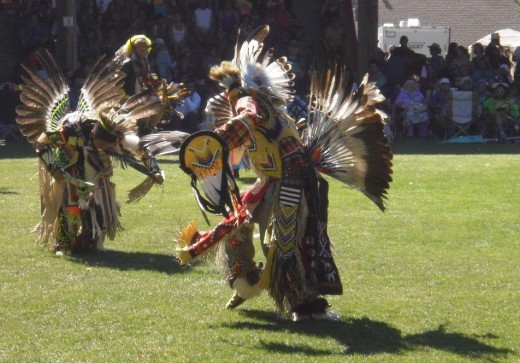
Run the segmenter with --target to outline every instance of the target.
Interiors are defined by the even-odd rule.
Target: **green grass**
[[[329,298],[334,310],[341,314],[341,321],[291,323],[278,318],[273,302],[265,295],[230,312],[223,308],[231,292],[211,263],[197,263],[188,268],[181,268],[174,262],[174,234],[190,220],[196,220],[201,228],[206,228],[190,189],[188,177],[181,173],[175,157],[160,159],[168,177],[164,187],[154,189],[138,204],[122,206],[124,231],[113,241],[106,241],[106,253],[57,257],[35,244],[31,228],[38,222],[39,204],[36,173],[36,160],[29,145],[8,143],[0,152],[0,229],[1,249],[0,278],[0,362],[394,362],[520,362],[520,145],[468,145],[445,144],[430,140],[397,140],[394,145],[394,179],[389,194],[387,211],[382,213],[363,195],[331,180],[329,233],[335,245],[336,258],[344,286],[344,295]],[[117,170],[115,178],[121,202],[126,191],[139,182],[143,177],[133,170]],[[245,182],[253,176],[242,172]]]

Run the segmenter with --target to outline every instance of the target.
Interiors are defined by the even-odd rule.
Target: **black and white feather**
[[[308,149],[314,164],[318,171],[331,176],[361,191],[375,203],[381,210],[385,209],[384,201],[392,178],[392,153],[384,131],[384,114],[374,106],[385,99],[373,83],[367,83],[367,75],[357,90],[352,89],[353,81],[351,75],[334,61],[320,70],[314,70],[311,77],[309,113],[306,125],[302,133],[302,137]]]
[[[291,71],[291,66],[287,61],[287,57],[281,57],[277,59],[273,59],[274,49],[269,49],[264,52],[264,41],[269,33],[269,25],[263,25],[254,30],[241,44],[237,44],[233,61],[232,61],[239,70],[243,89],[251,91],[259,91],[270,96],[282,100],[285,104],[292,98],[294,81],[295,76]]]

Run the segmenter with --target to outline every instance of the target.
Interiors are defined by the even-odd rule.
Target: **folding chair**
[[[451,93],[451,112],[447,122],[450,124],[445,126],[445,139],[460,136],[469,136],[470,131],[470,127],[474,124],[477,119],[476,110],[476,100],[473,91],[455,91]]]
[[[497,130],[497,134],[501,135],[506,140],[520,140],[520,118],[514,118],[510,116],[505,116],[503,119],[499,130]]]

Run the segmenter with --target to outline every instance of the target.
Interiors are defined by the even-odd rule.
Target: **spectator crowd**
[[[203,126],[206,99],[218,91],[215,85],[207,80],[209,68],[224,59],[232,59],[237,35],[244,36],[261,24],[269,24],[272,30],[265,44],[275,47],[275,56],[286,55],[295,75],[296,98],[288,105],[289,113],[296,119],[305,116],[312,50],[304,42],[303,28],[294,14],[292,0],[77,0],[78,67],[67,71],[73,93],[77,94],[78,88],[100,55],[110,56],[132,36],[138,34],[146,35],[153,43],[148,58],[150,71],[171,82],[188,84],[193,94],[180,108],[186,110],[189,115],[185,120],[172,119],[169,126],[192,132]],[[445,56],[437,43],[430,44],[430,57],[416,53],[408,47],[407,36],[401,37],[400,44],[386,53],[379,49],[378,56],[369,63],[369,80],[375,82],[387,99],[383,107],[391,117],[389,121],[394,134],[412,137],[446,137],[453,133],[452,117],[454,92],[472,92],[472,112],[476,121],[469,131],[487,138],[502,138],[520,133],[520,123],[516,121],[520,100],[520,67],[516,70],[516,62],[520,56],[511,49],[501,46],[499,33],[494,33],[489,44],[477,43],[468,48],[452,41]],[[24,64],[37,68],[34,51],[43,46],[53,51],[56,43],[56,10],[49,0],[27,1],[27,7],[10,13],[21,15],[10,20],[13,34],[18,37]],[[343,0],[324,0],[321,7],[320,29],[323,40],[340,54],[344,54],[345,29],[342,17],[345,13]],[[498,98],[500,107],[494,107]]]
[[[308,87],[308,71],[311,61],[311,50],[304,43],[302,27],[294,15],[291,0],[156,0],[152,1],[134,0],[77,0],[76,10],[77,22],[76,27],[78,68],[66,70],[72,91],[72,97],[77,96],[78,89],[97,59],[104,54],[110,56],[132,36],[138,34],[146,35],[153,43],[147,58],[151,72],[171,82],[188,84],[194,96],[186,99],[184,105],[178,105],[189,114],[184,121],[175,119],[169,125],[193,133],[203,121],[207,98],[219,91],[207,78],[209,68],[224,59],[232,59],[237,35],[244,37],[261,24],[269,24],[271,29],[266,45],[275,47],[275,56],[287,56],[296,76],[295,89],[304,100]],[[11,19],[12,34],[19,38],[22,63],[39,70],[34,51],[44,46],[54,52],[56,43],[56,11],[50,0],[27,1],[26,8],[10,9],[12,14],[20,14],[17,18]],[[325,0],[323,4],[321,25],[324,39],[340,52],[342,29],[331,26],[342,13],[343,0]],[[14,83],[18,83],[20,79],[13,79]],[[22,6],[14,3],[10,6]]]
[[[386,97],[386,110],[391,116],[392,127],[395,134],[410,137],[432,137],[445,138],[458,133],[454,115],[461,94],[466,94],[470,100],[469,107],[465,106],[471,114],[471,128],[464,130],[464,135],[480,135],[486,139],[511,139],[520,136],[520,124],[518,120],[520,104],[520,66],[516,72],[516,64],[520,57],[519,51],[500,45],[500,33],[493,33],[489,44],[475,43],[469,48],[454,42],[450,43],[446,55],[442,56],[442,50],[439,44],[434,43],[429,46],[430,57],[416,53],[408,47],[408,39],[405,35],[401,37],[399,46],[393,47],[387,55],[380,50],[377,58],[369,64],[369,79],[375,82]]]

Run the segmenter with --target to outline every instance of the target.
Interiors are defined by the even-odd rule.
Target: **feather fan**
[[[375,85],[367,82],[366,76],[355,93],[352,89],[352,78],[343,67],[334,62],[329,62],[328,66],[320,70],[314,70],[311,77],[311,85],[309,115],[306,126],[302,133],[302,137],[308,149],[314,164],[320,172],[331,176],[361,191],[384,212],[385,207],[384,202],[391,178],[392,170],[392,153],[384,131],[383,113],[376,109],[375,105],[384,99]]]
[[[32,143],[45,131],[53,130],[57,128],[62,117],[66,115],[70,110],[68,95],[69,88],[64,76],[50,52],[46,49],[41,49],[35,54],[38,60],[47,76],[45,80],[42,76],[26,66],[22,65],[27,75],[22,77],[24,84],[20,85],[21,92],[20,97],[23,104],[16,107],[17,116],[16,121],[20,126],[21,133]]]
[[[146,135],[140,138],[139,146],[148,150],[148,151],[151,156],[155,156],[167,154],[173,154],[178,152],[180,147],[182,143],[190,134],[180,131],[164,131],[162,132]]]

